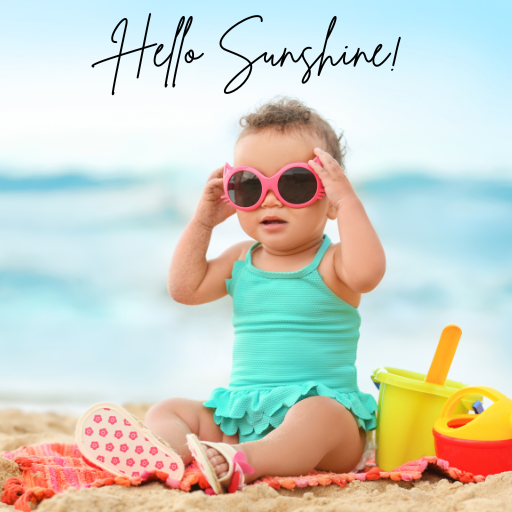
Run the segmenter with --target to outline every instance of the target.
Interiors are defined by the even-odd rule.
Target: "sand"
[[[235,494],[210,497],[199,491],[188,493],[169,489],[158,483],[153,483],[140,487],[128,488],[117,486],[77,490],[73,489],[42,502],[38,507],[38,512],[86,512],[90,511],[113,512],[193,512],[205,511],[218,512],[366,512],[370,511],[389,512],[483,512],[512,511],[512,472],[489,477],[485,482],[476,484],[461,484],[427,473],[422,480],[411,482],[395,482],[384,480],[369,482],[352,482],[342,489],[334,485],[312,488],[276,491],[265,485],[251,486]],[[46,442],[73,442],[73,435],[76,418],[66,417],[51,413],[44,414],[26,413],[11,409],[0,411],[0,451],[12,450],[24,445]],[[0,489],[6,479],[20,474],[15,463],[0,458]],[[128,404],[127,409],[142,418],[147,408],[144,404]],[[13,510],[12,506],[0,504],[0,511]]]

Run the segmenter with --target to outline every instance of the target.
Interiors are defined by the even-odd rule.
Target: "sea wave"
[[[24,192],[29,191],[42,193],[48,191],[53,191],[57,190],[64,191],[79,189],[102,188],[116,188],[134,185],[140,183],[140,179],[129,178],[125,177],[99,179],[95,177],[84,174],[65,174],[42,176],[31,176],[17,177],[10,175],[0,175],[0,193],[5,192]]]
[[[142,180],[119,177],[108,180],[70,174],[58,177],[13,179],[0,176],[0,341],[3,363],[0,378],[0,401],[25,405],[54,400],[56,408],[88,400],[155,400],[178,394],[204,399],[214,387],[228,384],[232,335],[229,297],[211,304],[191,307],[174,303],[166,292],[166,274],[172,251],[201,194],[201,175],[179,182],[172,177],[147,177]],[[364,297],[360,308],[363,319],[358,364],[361,390],[375,393],[369,377],[373,367],[385,365],[426,372],[442,327],[449,322],[460,323],[464,333],[453,367],[453,376],[463,382],[492,385],[512,395],[507,364],[511,354],[509,341],[512,330],[512,184],[504,181],[433,178],[429,176],[395,175],[358,184],[356,188],[387,252],[387,274],[378,288]],[[246,237],[233,217],[214,230],[209,255],[216,256],[227,246]],[[325,230],[334,241],[339,239],[334,221]]]

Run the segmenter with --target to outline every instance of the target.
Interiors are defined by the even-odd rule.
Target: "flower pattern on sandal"
[[[98,407],[106,404],[98,404],[87,411],[81,418],[77,427],[76,437],[79,448],[85,458],[114,474],[132,477],[140,475],[144,471],[158,470],[168,473],[171,478],[180,479],[184,471],[184,467],[179,456],[170,449],[152,439],[148,431],[133,418],[133,423],[124,416],[132,417],[128,413],[118,406]]]

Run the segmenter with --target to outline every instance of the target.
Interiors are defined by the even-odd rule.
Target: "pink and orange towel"
[[[2,456],[18,464],[22,473],[22,478],[11,478],[6,482],[2,496],[2,502],[14,506],[15,509],[30,512],[30,502],[37,503],[73,487],[78,488],[98,487],[109,485],[137,486],[150,481],[159,481],[171,488],[189,492],[192,486],[197,484],[209,494],[212,493],[208,483],[195,463],[188,465],[181,481],[173,480],[167,473],[159,471],[151,472],[143,472],[139,477],[114,476],[86,461],[78,450],[76,444],[45,444],[23,447],[11,452],[4,452]],[[336,484],[341,487],[354,480],[367,481],[382,479],[390,479],[396,481],[409,481],[421,478],[426,469],[432,469],[444,476],[466,483],[484,481],[485,477],[477,476],[449,467],[448,462],[434,457],[424,457],[418,460],[410,462],[391,472],[382,472],[375,464],[369,463],[360,473],[337,474],[319,471],[313,471],[307,475],[298,477],[264,477],[253,484],[264,483],[277,490],[281,488],[290,489],[312,486]]]
[[[115,476],[101,469],[86,461],[77,448],[76,444],[45,444],[23,447],[11,452],[4,452],[2,456],[18,464],[22,473],[22,478],[11,478],[6,481],[1,501],[25,512],[31,512],[29,502],[37,503],[58,493],[63,492],[71,487],[78,488],[100,487],[108,485],[138,486],[145,482],[159,480],[170,488],[189,491],[193,485],[198,484],[205,490],[209,485],[197,466],[191,464],[186,468],[185,473],[181,481],[171,479],[168,474],[160,471],[151,472],[144,472],[138,477]]]
[[[307,475],[298,477],[265,477],[253,483],[258,483],[262,482],[277,490],[282,487],[288,489],[293,489],[296,487],[303,487],[335,484],[345,488],[346,484],[355,480],[362,481],[372,481],[382,479],[389,479],[395,481],[410,481],[420,479],[427,468],[449,478],[460,481],[463,483],[480,482],[484,481],[486,477],[479,475],[475,475],[450,467],[448,462],[434,456],[430,456],[409,462],[390,472],[383,472],[373,463],[369,462],[361,472],[344,474],[337,474],[320,471],[313,471]]]

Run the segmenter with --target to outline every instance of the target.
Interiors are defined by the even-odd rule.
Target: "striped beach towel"
[[[45,443],[38,445],[22,447],[16,450],[3,453],[2,456],[18,464],[22,474],[21,478],[10,478],[6,482],[2,496],[2,502],[13,506],[17,510],[31,512],[30,502],[36,503],[72,488],[101,487],[107,485],[137,486],[150,481],[159,481],[171,488],[189,492],[193,486],[197,485],[209,494],[213,492],[195,462],[188,465],[181,481],[172,480],[167,473],[158,471],[142,473],[139,477],[115,476],[86,461],[78,450],[76,444]],[[395,481],[409,481],[420,479],[427,469],[433,470],[446,477],[466,483],[482,481],[486,478],[449,467],[449,463],[434,456],[412,461],[390,472],[383,472],[371,461],[358,473],[337,474],[321,471],[313,471],[306,475],[295,477],[264,477],[256,481],[252,485],[264,483],[277,490],[281,488],[289,489],[329,485],[333,484],[343,487],[353,481],[371,481],[381,479],[389,479]]]

